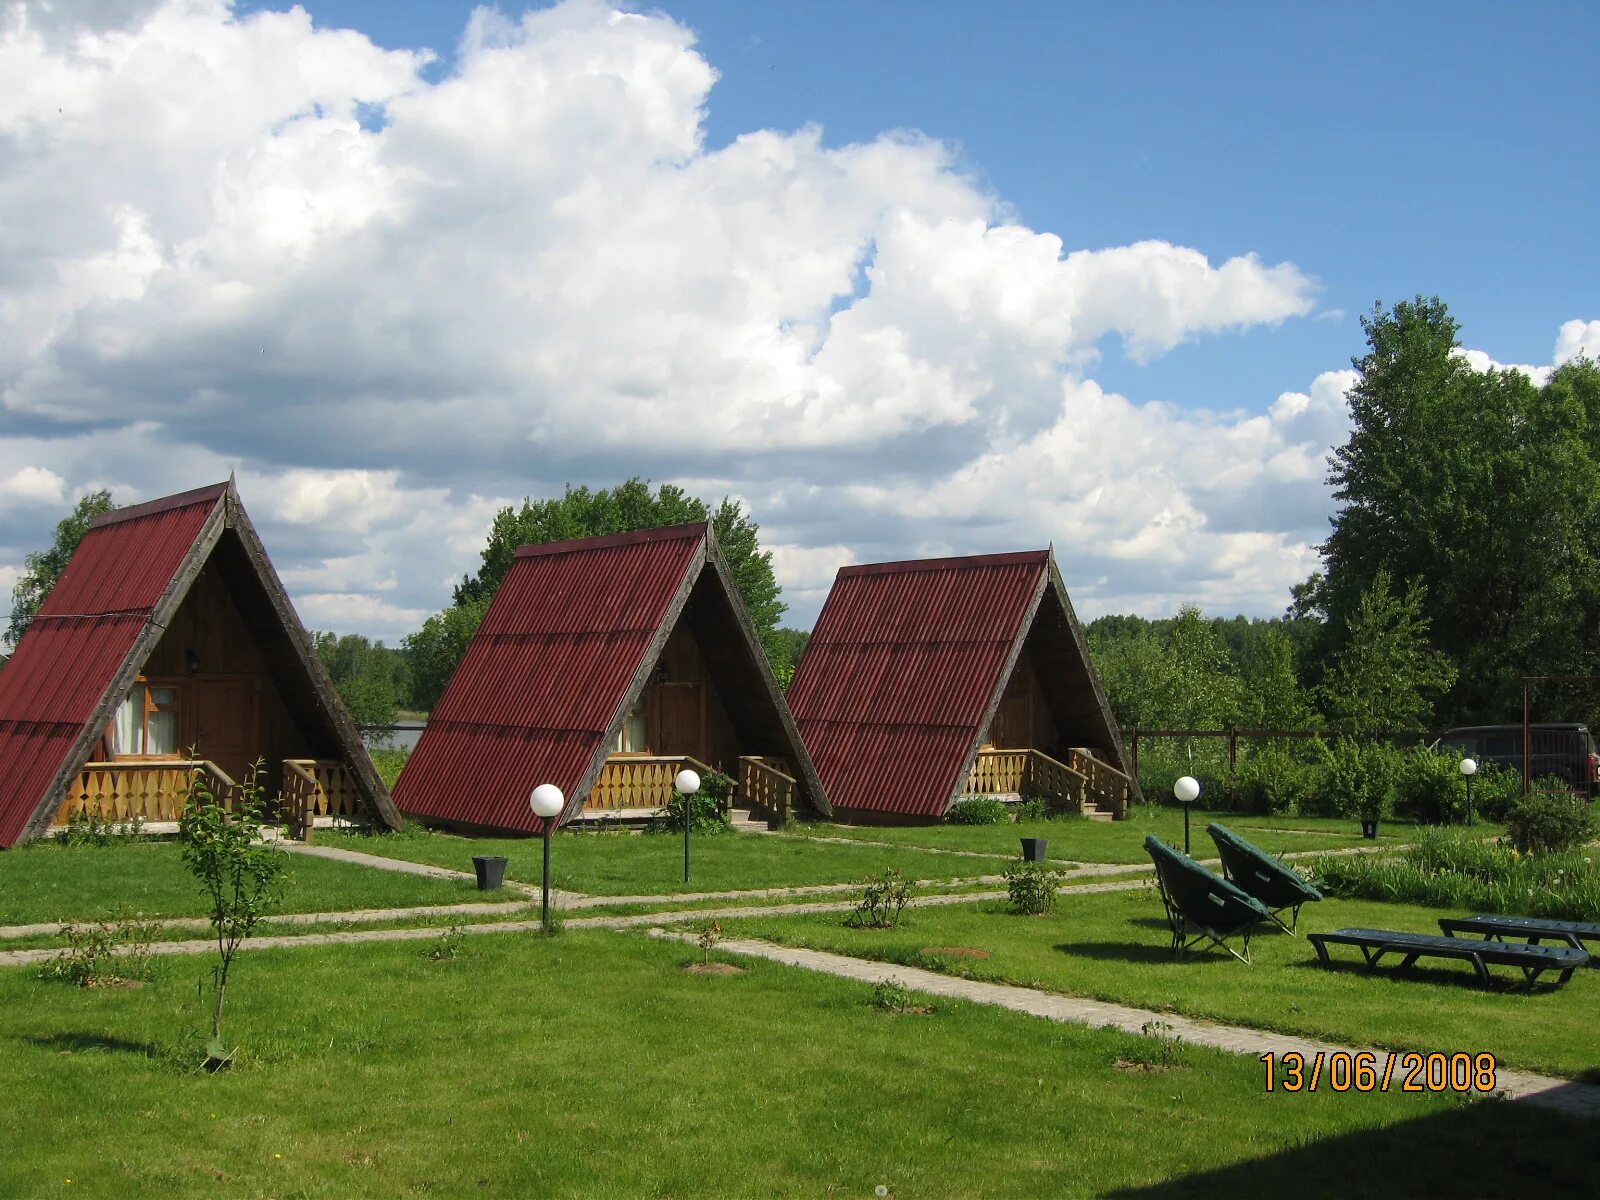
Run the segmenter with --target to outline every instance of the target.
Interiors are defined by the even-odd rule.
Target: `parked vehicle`
[[[1600,754],[1587,726],[1580,723],[1538,723],[1530,726],[1531,748],[1531,779],[1552,775],[1562,778],[1576,791],[1591,798],[1600,793]],[[1453,728],[1444,734],[1440,744],[1446,748],[1474,758],[1481,764],[1491,763],[1521,773],[1523,769],[1523,726],[1518,724]]]

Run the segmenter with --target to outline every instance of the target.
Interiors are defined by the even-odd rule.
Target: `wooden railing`
[[[283,760],[284,773],[282,793],[285,819],[293,836],[307,841],[316,818],[329,816],[350,819],[356,816],[361,806],[361,792],[355,776],[343,762],[336,760]]]
[[[177,821],[181,815],[197,768],[206,775],[216,798],[231,803],[237,784],[219,766],[207,760],[160,760],[148,761],[91,762],[86,764],[56,815],[55,824],[65,824],[74,812],[88,812],[113,821]]]
[[[771,828],[781,828],[790,818],[798,785],[796,778],[787,772],[789,765],[786,760],[743,755],[740,760],[739,794],[744,805],[764,812]]]
[[[608,758],[585,804],[587,811],[617,809],[662,808],[673,796],[673,781],[677,773],[686,767],[693,769],[703,777],[714,769],[690,756],[617,755]]]
[[[1134,787],[1132,778],[1127,774],[1085,752],[1075,749],[1069,751],[1068,764],[1086,777],[1088,796],[1103,808],[1110,810],[1117,819],[1122,819],[1133,796]]]
[[[1131,782],[1128,776],[1091,756],[1073,751],[1068,762],[1062,762],[1034,749],[979,750],[963,790],[963,795],[1033,795],[1045,797],[1052,809],[1082,811],[1086,801],[1094,801],[1120,817],[1126,808]]]

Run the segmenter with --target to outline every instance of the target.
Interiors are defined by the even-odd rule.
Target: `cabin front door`
[[[699,683],[668,683],[660,686],[660,721],[661,747],[658,753],[670,755],[688,755],[704,761],[706,756],[705,727],[704,685]]]
[[[198,757],[212,761],[237,782],[243,783],[252,764],[262,753],[259,713],[259,681],[251,678],[212,678],[198,677],[191,682],[194,716],[194,742]]]

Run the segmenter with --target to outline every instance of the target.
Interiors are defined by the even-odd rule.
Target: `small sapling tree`
[[[286,854],[276,846],[259,840],[266,806],[261,781],[263,763],[257,760],[236,792],[231,810],[224,797],[219,797],[206,770],[197,767],[191,778],[180,830],[183,862],[198,881],[207,900],[219,957],[213,971],[214,1007],[211,1039],[207,1048],[207,1068],[214,1071],[226,1066],[233,1056],[222,1047],[221,1034],[226,993],[234,956],[261,920],[279,901],[286,868]]]

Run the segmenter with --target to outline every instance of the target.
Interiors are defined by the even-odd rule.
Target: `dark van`
[[[1600,755],[1586,725],[1578,723],[1538,723],[1530,726],[1531,748],[1531,779],[1552,775],[1562,778],[1576,791],[1591,798],[1600,793]],[[1510,769],[1520,775],[1523,769],[1523,725],[1516,724],[1453,728],[1444,734],[1440,743],[1442,747],[1476,759],[1480,764],[1490,763]]]

